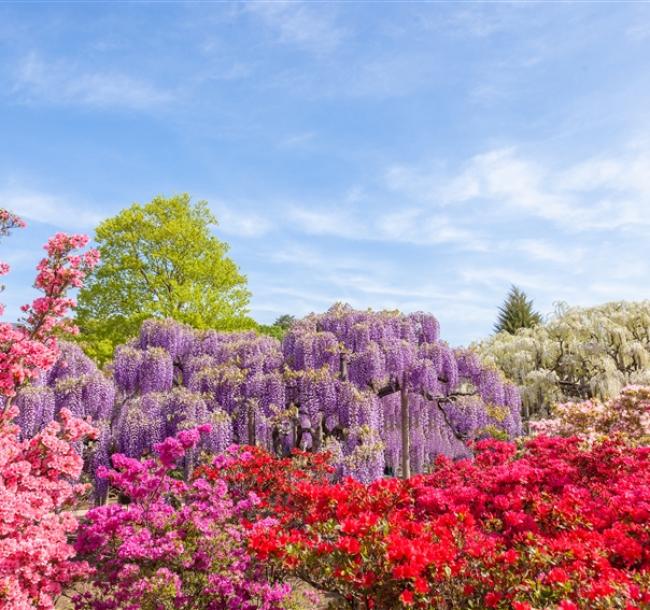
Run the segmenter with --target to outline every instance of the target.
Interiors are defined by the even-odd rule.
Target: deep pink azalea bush
[[[99,259],[99,253],[93,249],[80,254],[75,251],[87,245],[88,239],[85,235],[69,235],[58,233],[48,241],[45,247],[47,254],[38,264],[36,279],[34,285],[42,294],[31,303],[22,307],[26,317],[20,324],[0,323],[0,396],[13,397],[17,388],[40,374],[54,364],[58,355],[55,331],[74,333],[76,329],[64,315],[75,305],[75,301],[66,295],[67,289],[80,287],[86,274],[95,266]],[[0,236],[7,236],[12,228],[25,226],[21,219],[5,210],[0,209]],[[7,263],[0,263],[0,275],[5,275],[9,270]]]
[[[76,546],[80,556],[92,565],[94,572],[87,587],[73,599],[76,610],[168,609],[249,610],[255,609],[272,610],[289,607],[293,604],[290,585],[276,582],[263,564],[252,559],[246,545],[249,524],[242,517],[253,512],[260,499],[252,492],[235,501],[229,495],[225,481],[196,477],[188,483],[174,476],[185,454],[193,449],[200,440],[200,433],[209,432],[207,425],[184,431],[154,446],[158,457],[139,461],[117,453],[112,458],[114,469],[101,472],[129,501],[126,505],[113,504],[92,509],[80,530]],[[253,529],[270,527],[276,523],[271,519],[261,519]],[[226,455],[216,458],[219,463],[234,459]]]
[[[62,425],[53,421],[31,440],[20,440],[20,431],[14,420],[18,412],[11,402],[17,389],[36,378],[54,362],[58,354],[55,331],[74,331],[72,326],[63,316],[75,302],[66,296],[68,288],[80,286],[85,275],[98,260],[96,250],[77,255],[74,250],[87,244],[86,236],[57,234],[46,245],[47,256],[39,263],[35,286],[43,294],[24,307],[25,319],[19,324],[0,323],[0,607],[14,610],[51,609],[66,585],[87,572],[88,565],[74,560],[74,550],[67,537],[76,530],[77,521],[68,510],[86,487],[76,483],[84,463],[72,445],[94,435],[93,427],[80,420],[73,418],[68,410],[61,410]],[[21,219],[5,210],[0,210],[0,236],[7,236],[12,229],[25,226]],[[10,268],[4,263],[0,263],[0,275],[6,274]]]

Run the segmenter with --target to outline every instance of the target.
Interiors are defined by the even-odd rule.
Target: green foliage
[[[524,292],[517,287],[513,285],[510,290],[504,303],[499,309],[499,316],[494,328],[495,332],[507,332],[513,335],[519,328],[531,328],[541,323],[541,315],[533,310],[533,302],[527,298]]]
[[[279,316],[274,323],[274,326],[278,327],[285,331],[289,330],[293,326],[296,321],[295,316],[288,314],[284,314]]]
[[[494,365],[502,371],[507,378],[521,387],[524,411],[524,418],[548,414],[553,403],[594,398],[606,400],[616,396],[627,384],[650,384],[650,301],[637,302],[615,302],[592,308],[570,308],[561,304],[547,323],[530,328],[521,328],[513,334],[502,332],[475,346],[486,363]]]
[[[101,262],[79,295],[76,321],[81,330],[81,341],[89,354],[102,362],[112,357],[114,346],[136,335],[142,321],[152,317],[169,317],[201,329],[237,330],[257,327],[255,323],[246,313],[250,297],[245,278],[227,254],[228,246],[213,235],[211,229],[217,222],[206,202],[192,203],[188,194],[167,198],[159,196],[146,205],[135,204],[101,223],[96,229],[95,241],[101,253]]]
[[[262,334],[271,336],[279,340],[281,340],[290,329],[296,321],[296,319],[293,315],[285,314],[278,317],[272,325],[258,325],[256,330]]]
[[[271,336],[281,341],[286,333],[286,330],[274,324],[272,325],[263,325],[261,324],[256,327],[257,332],[261,334]]]

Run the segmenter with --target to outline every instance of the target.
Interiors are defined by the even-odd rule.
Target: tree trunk
[[[341,354],[340,357],[340,379],[343,381],[348,381],[348,362],[347,355]]]
[[[316,423],[312,440],[312,451],[317,453],[321,449],[323,441],[323,414],[319,413],[316,418]]]
[[[255,418],[254,405],[249,403],[248,410],[247,424],[248,426],[248,444],[254,447],[256,443],[255,432]]]
[[[411,477],[410,460],[410,424],[408,396],[405,377],[403,378],[400,387],[401,419],[402,450],[401,469],[402,478],[407,479]]]
[[[291,425],[291,444],[292,448],[297,448],[298,446],[298,433],[297,426],[298,426],[297,422],[295,418],[292,418]]]
[[[277,426],[274,426],[272,432],[272,451],[274,455],[281,458],[283,453],[282,448],[282,440],[280,431]]]
[[[194,465],[193,461],[189,455],[186,455],[184,459],[184,481],[190,481],[194,471]]]

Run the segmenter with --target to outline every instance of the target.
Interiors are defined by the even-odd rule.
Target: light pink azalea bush
[[[79,524],[69,510],[85,489],[84,485],[74,483],[81,473],[83,461],[70,444],[94,436],[94,429],[83,421],[72,418],[66,409],[61,412],[62,424],[53,421],[38,435],[27,441],[18,441],[19,429],[12,421],[18,411],[12,406],[0,416],[0,607],[14,610],[51,609],[65,585],[88,572],[88,565],[74,560],[75,553],[67,538]]]
[[[578,436],[590,442],[606,436],[618,435],[636,445],[650,445],[650,386],[628,386],[616,397],[605,402],[594,399],[577,402],[569,402],[556,405],[553,409],[553,418],[529,422],[532,435],[561,436]]]
[[[68,288],[80,286],[85,275],[98,260],[98,253],[92,249],[83,254],[74,253],[76,249],[85,246],[88,240],[85,236],[57,234],[46,245],[47,256],[39,262],[35,286],[43,293],[29,305],[24,306],[25,318],[21,324],[0,323],[0,607],[14,610],[51,609],[65,586],[88,571],[87,564],[74,561],[74,550],[67,539],[77,528],[77,521],[68,510],[85,488],[76,483],[83,467],[82,460],[72,445],[94,435],[94,429],[85,422],[72,418],[69,411],[61,411],[62,424],[53,422],[31,440],[21,441],[19,428],[14,422],[18,410],[11,403],[17,389],[34,379],[54,363],[58,355],[55,332],[74,332],[74,327],[63,317],[75,301],[65,296]],[[25,226],[21,219],[5,210],[0,210],[0,236],[7,236],[12,229]],[[8,265],[0,262],[0,275],[9,272]]]

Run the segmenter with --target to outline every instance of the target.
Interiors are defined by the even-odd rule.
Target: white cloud
[[[274,229],[273,224],[268,218],[252,212],[248,212],[241,209],[233,211],[232,206],[221,203],[211,205],[219,223],[219,230],[225,233],[249,238],[262,236]]]
[[[274,245],[274,249],[264,255],[273,262],[284,265],[288,263],[294,266],[306,267],[326,271],[343,271],[341,270],[372,272],[388,271],[393,267],[391,263],[357,255],[338,255],[330,251],[325,253],[303,244],[296,242],[284,243],[280,246]]]
[[[402,308],[408,311],[433,309],[439,311],[457,307],[459,303],[468,306],[484,300],[484,295],[468,288],[455,285],[448,277],[433,283],[420,278],[415,283],[412,276],[389,259],[368,257],[363,255],[351,257],[323,251],[293,243],[270,254],[269,259],[276,263],[293,267],[305,267],[309,269],[312,277],[317,278],[315,292],[319,292],[324,287],[328,287],[330,296],[321,295],[316,301],[321,305],[341,300],[353,301],[361,307],[370,306],[382,308]],[[289,291],[288,296],[296,297],[295,288],[291,283],[288,288],[274,286],[269,290]],[[477,306],[476,310],[486,311],[484,307]],[[303,298],[307,295],[302,290],[299,295]]]
[[[69,227],[77,229],[90,229],[97,225],[106,216],[93,207],[86,204],[71,203],[60,196],[14,188],[0,190],[0,201],[3,207],[7,208],[28,220],[49,224],[58,227]]]
[[[452,35],[482,38],[487,38],[504,31],[521,30],[523,25],[528,25],[527,19],[530,15],[530,8],[524,3],[512,1],[498,4],[492,3],[471,3],[468,8],[461,8],[451,13],[451,15],[437,24],[437,30],[444,26],[445,31]],[[541,17],[538,11],[537,17],[539,21]],[[430,29],[434,24],[430,22]]]
[[[591,298],[586,304],[592,304],[594,300],[598,301],[623,300],[639,300],[640,297],[639,292],[638,285],[627,282],[611,280],[613,281],[597,281],[588,285],[588,293]]]
[[[327,211],[311,210],[304,207],[293,206],[288,209],[288,219],[300,230],[308,234],[315,235],[330,235],[336,237],[352,239],[361,237],[362,227],[357,225],[355,220],[349,213],[344,210],[333,208]]]
[[[505,286],[512,284],[541,293],[559,293],[561,282],[553,281],[549,275],[544,273],[531,273],[519,269],[512,267],[474,267],[461,269],[458,275],[464,283],[474,286],[484,286],[491,289],[501,289]]]
[[[296,2],[279,0],[254,0],[246,4],[247,10],[259,17],[267,26],[275,31],[280,42],[296,45],[318,54],[328,53],[336,49],[346,36],[346,30],[337,24],[331,7],[326,4]]]
[[[103,108],[126,108],[138,110],[145,110],[170,102],[174,97],[174,93],[159,88],[151,83],[117,72],[92,72],[84,70],[75,64],[62,62],[47,63],[32,52],[19,64],[13,89],[13,93],[18,96],[25,102],[43,102],[59,104],[84,105]]]
[[[251,287],[253,291],[252,308],[255,312],[261,313],[263,318],[270,322],[277,316],[288,313],[301,317],[315,311],[322,311],[328,308],[335,302],[345,299],[355,306],[359,305],[354,299],[346,298],[334,289],[326,293],[318,288],[311,290],[307,288],[296,288],[295,284],[283,284],[281,279],[270,284],[266,282],[256,283],[255,278],[251,277]]]
[[[642,228],[650,225],[650,174],[647,169],[650,165],[650,153],[640,149],[625,151],[616,157],[588,159],[563,170],[524,157],[514,148],[498,148],[470,158],[457,173],[444,175],[437,169],[406,167],[393,167],[386,173],[387,183],[392,189],[426,205],[455,207],[457,215],[461,205],[473,205],[484,213],[518,214],[518,218],[526,217],[542,219],[551,222],[564,232],[569,233],[592,230],[609,230]]]
[[[574,264],[583,258],[586,252],[586,248],[570,246],[565,243],[560,244],[545,240],[539,239],[523,239],[516,240],[510,245],[506,246],[506,249],[511,249],[525,254],[530,258],[536,260],[561,264],[563,265]]]
[[[457,225],[450,217],[442,214],[433,214],[417,209],[406,209],[377,213],[362,209],[356,210],[337,208],[330,208],[326,211],[292,207],[288,213],[289,220],[300,230],[311,235],[324,235],[347,239],[400,243],[424,246],[430,246],[442,244],[453,244],[464,250],[482,251],[487,248],[486,243],[472,231]]]
[[[650,38],[650,23],[646,20],[629,27],[625,33],[627,37],[631,40],[635,42],[641,42],[649,38]]]
[[[280,141],[279,146],[283,148],[299,148],[313,141],[316,135],[314,131],[308,131],[290,135]]]
[[[626,193],[648,198],[650,194],[650,153],[642,149],[637,149],[615,158],[602,157],[589,159],[573,166],[559,174],[559,184],[562,188],[578,192],[589,192],[601,189],[618,193]]]

